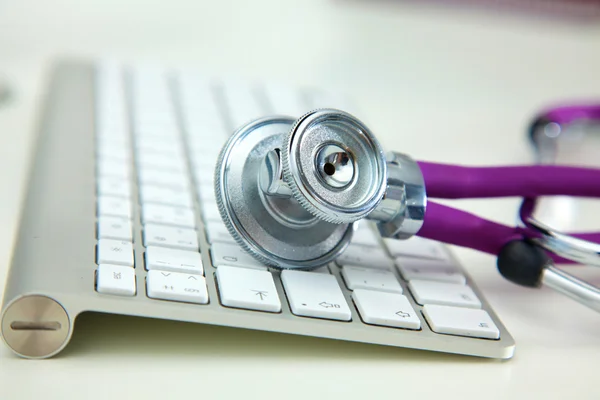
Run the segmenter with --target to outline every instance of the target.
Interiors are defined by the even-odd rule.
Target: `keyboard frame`
[[[61,345],[39,357],[51,357],[66,346],[72,334],[77,316],[84,312],[110,313],[190,322],[318,337],[493,358],[507,359],[513,357],[515,345],[514,340],[470,277],[459,264],[472,288],[500,331],[500,340],[490,340],[440,334],[432,332],[421,312],[421,306],[415,303],[405,281],[394,271],[421,320],[421,331],[367,325],[362,322],[337,266],[331,263],[329,269],[339,282],[352,313],[352,322],[345,322],[295,316],[291,311],[277,272],[274,279],[282,305],[282,312],[274,314],[265,312],[228,308],[220,305],[214,274],[216,269],[212,266],[197,197],[194,199],[199,238],[209,296],[209,305],[200,305],[150,299],[146,296],[144,259],[139,208],[134,206],[133,220],[136,282],[137,294],[133,298],[101,294],[95,291],[96,199],[94,129],[94,63],[67,60],[57,64],[52,73],[40,123],[27,192],[3,299],[3,318],[10,304],[32,295],[46,296],[61,305],[68,315],[68,326],[61,326],[66,339]],[[139,204],[137,191],[133,190],[132,204]],[[3,321],[3,331],[9,321]]]

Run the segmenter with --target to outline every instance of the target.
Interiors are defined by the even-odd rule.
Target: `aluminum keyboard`
[[[383,240],[368,221],[360,221],[351,244],[335,263],[312,271],[271,271],[242,251],[236,244],[223,224],[216,205],[213,189],[213,170],[220,148],[235,128],[252,119],[271,114],[298,116],[318,107],[353,108],[346,99],[321,91],[286,87],[279,85],[207,78],[195,73],[113,64],[98,64],[93,67],[94,142],[95,188],[95,264],[90,266],[88,293],[82,294],[78,307],[62,306],[73,320],[75,313],[92,310],[212,324],[496,358],[512,358],[514,342],[475,284],[444,245],[416,237],[407,241]],[[61,298],[55,291],[52,298]]]

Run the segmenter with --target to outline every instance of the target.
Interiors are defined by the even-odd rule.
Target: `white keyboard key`
[[[202,203],[202,211],[201,211],[203,219],[206,223],[214,222],[223,224],[223,221],[216,202],[206,201]]]
[[[128,241],[107,239],[99,239],[97,246],[97,264],[105,264],[122,265],[131,267],[134,266],[133,247],[132,243]]]
[[[195,179],[198,186],[205,187],[210,187],[214,188],[214,173],[216,162],[216,160],[210,162],[210,165],[207,163],[196,169],[195,174]]]
[[[198,194],[198,197],[202,203],[207,202],[212,203],[216,203],[216,199],[213,186],[205,185],[199,185],[197,190]]]
[[[271,312],[277,312],[281,311],[281,305],[273,279],[272,275],[269,271],[256,270],[234,267],[222,266],[217,269],[216,275],[221,302],[224,306]]]
[[[150,204],[142,204],[142,220],[144,224],[150,223],[154,223],[193,228],[196,227],[194,211],[188,208],[176,207],[154,204],[148,203]]]
[[[405,280],[428,280],[455,283],[462,284],[466,284],[466,278],[456,267],[447,261],[439,260],[412,258],[400,257],[395,259],[396,265]]]
[[[367,246],[374,247],[379,247],[380,243],[376,234],[372,229],[367,226],[363,225],[359,225],[359,227],[353,234],[351,243],[357,245]]]
[[[449,256],[447,251],[442,244],[434,241],[416,236],[415,236],[407,240],[383,239],[393,257],[400,256],[405,256],[421,258],[429,258],[443,260],[449,260]]]
[[[204,276],[184,273],[162,271],[158,270],[150,270],[147,275],[146,282],[148,298],[202,304],[207,304],[209,299],[206,283]]]
[[[131,219],[132,217],[132,206],[130,201],[126,199],[108,196],[99,196],[97,202],[98,202],[97,207],[98,208],[97,212],[99,216],[113,216],[126,218]]]
[[[180,228],[154,224],[145,224],[143,236],[144,236],[144,246],[148,247],[153,245],[198,251],[199,247],[197,237],[197,233],[195,230],[184,228]]]
[[[98,191],[99,195],[104,195],[127,198],[131,198],[131,190],[129,181],[123,179],[111,177],[98,177]]]
[[[171,272],[191,273],[192,274],[204,275],[204,271],[203,264],[200,253],[191,251],[154,246],[148,246],[145,253],[146,269],[148,270],[152,270],[156,269]]]
[[[486,310],[428,304],[423,307],[423,313],[432,330],[438,333],[473,337],[491,339],[499,339],[500,335],[499,330]]]
[[[98,150],[98,154],[101,154],[100,149],[106,147],[116,147],[129,150],[131,149],[131,140],[128,133],[122,135],[117,133],[118,134],[106,134],[102,135],[99,133],[96,138],[96,146]]]
[[[393,293],[388,293],[362,289],[358,289],[352,292],[352,297],[364,322],[368,324],[378,325],[411,329],[421,329],[421,324],[420,319],[408,300],[404,295]]]
[[[235,244],[235,241],[223,223],[209,222],[206,225],[206,230],[207,240],[209,243],[222,242]]]
[[[147,184],[159,186],[165,186],[187,190],[189,189],[189,182],[188,175],[180,172],[165,171],[149,168],[140,168],[138,171],[138,177],[140,184]]]
[[[171,187],[163,187],[159,186],[142,184],[140,187],[140,195],[142,203],[152,203],[191,208],[192,204],[190,193],[188,190],[184,190]]]
[[[103,115],[98,115],[95,135],[96,143],[113,143],[130,148],[131,142],[130,132],[128,120],[128,114],[127,110],[119,110],[113,109]]]
[[[293,313],[300,316],[347,321],[351,321],[351,312],[349,308],[336,278],[332,275],[302,271],[284,270],[281,274],[281,278]]]
[[[369,289],[403,294],[403,290],[394,274],[390,271],[346,265],[342,267],[342,275],[347,285],[350,290],[363,289]]]
[[[173,115],[171,112],[167,112],[159,106],[157,107],[153,107],[155,110],[144,115],[137,115],[134,121],[134,126],[133,133],[136,141],[157,140],[164,140],[179,141],[181,136],[177,125]]]
[[[225,265],[228,266],[233,266],[256,269],[266,270],[267,268],[245,252],[237,244],[233,244],[218,242],[216,242],[211,245],[211,254],[212,264],[216,267]]]
[[[115,159],[99,159],[97,168],[98,176],[103,177],[113,177],[122,179],[126,180],[130,178],[131,172],[130,166],[128,162],[122,161]]]
[[[143,138],[138,138],[135,143],[135,147],[136,153],[163,154],[176,155],[182,157],[184,156],[184,151],[182,145],[181,140],[166,140],[161,138],[151,137],[145,137]]]
[[[219,153],[208,153],[204,150],[190,149],[190,156],[195,173],[195,177],[198,183],[198,184],[211,185],[213,180],[214,172],[218,158]]]
[[[331,273],[328,266],[324,266],[322,267],[321,267],[311,270],[311,272],[315,273],[330,274],[332,274]]]
[[[212,82],[205,78],[194,73],[186,73],[178,74],[178,86],[181,97],[183,119],[186,130],[189,135],[197,135],[206,136],[218,134],[224,135],[224,127],[216,103],[214,95]]]
[[[340,265],[344,265],[349,264],[375,268],[379,268],[391,270],[394,266],[393,260],[379,247],[371,247],[352,245],[351,243],[347,248],[337,259],[336,262]]]
[[[186,163],[184,158],[176,158],[166,155],[160,154],[138,153],[137,158],[137,164],[139,169],[154,169],[179,173],[187,173],[187,168]]]
[[[132,226],[131,221],[125,218],[102,216],[98,218],[98,232],[97,234],[99,239],[109,239],[127,241],[132,241],[133,237]]]
[[[230,119],[232,124],[231,128],[236,129],[245,123],[262,116],[266,112],[261,108],[257,97],[255,94],[255,89],[248,83],[241,81],[228,81],[223,83],[223,93],[229,112]]]
[[[96,274],[96,289],[99,293],[126,296],[134,296],[136,293],[136,287],[135,272],[133,268],[125,266],[106,264],[99,264]]]
[[[214,157],[218,156],[224,145],[226,141],[226,137],[220,135],[213,138],[204,136],[191,137],[188,141],[188,150],[193,158],[206,158],[208,154]]]
[[[111,68],[111,72],[106,73],[104,68],[97,69],[95,90],[96,96],[96,133],[98,137],[110,136],[119,137],[126,137],[128,134],[128,125],[126,105],[123,75],[122,70],[115,68]]]
[[[481,308],[481,303],[473,291],[469,286],[459,284],[420,280],[410,280],[409,287],[417,303],[422,305],[429,304],[448,305],[473,308]]]
[[[98,158],[106,160],[114,159],[118,161],[129,163],[131,159],[131,152],[129,146],[112,143],[103,140],[101,141],[97,141],[97,150]]]

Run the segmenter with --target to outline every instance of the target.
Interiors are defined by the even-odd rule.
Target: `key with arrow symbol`
[[[260,296],[261,301],[262,300],[267,297],[268,292],[255,290],[251,290],[258,296]]]

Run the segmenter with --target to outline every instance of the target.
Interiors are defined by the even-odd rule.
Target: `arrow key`
[[[227,266],[222,265],[217,270],[216,275],[221,302],[224,306],[270,312],[281,312],[281,305],[274,282],[272,274],[269,271]]]
[[[368,324],[419,330],[421,326],[420,320],[406,297],[400,294],[363,289],[355,289],[352,294],[353,299],[364,322]]]
[[[206,283],[204,276],[177,272],[170,272],[153,269],[148,271],[146,282],[147,290],[147,294],[149,298],[201,304],[208,304],[208,295]]]

